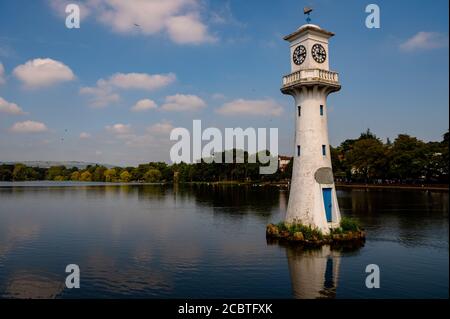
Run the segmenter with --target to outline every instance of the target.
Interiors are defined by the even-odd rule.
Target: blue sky
[[[402,133],[414,135],[426,141],[437,140],[448,130],[449,100],[448,1],[376,1],[381,10],[381,29],[367,29],[365,8],[370,2],[357,0],[277,1],[155,0],[135,1],[101,0],[70,1],[81,4],[81,29],[65,28],[65,0],[0,1],[0,161],[19,160],[76,160],[128,165],[157,160],[168,161],[171,142],[168,137],[171,127],[192,127],[192,119],[201,119],[204,127],[279,127],[280,154],[292,154],[295,112],[292,98],[280,93],[281,76],[290,72],[289,45],[281,38],[305,23],[302,8],[307,5],[313,6],[312,22],[337,34],[330,41],[330,68],[340,73],[342,91],[328,96],[330,144],[337,145],[345,139],[356,137],[368,128],[384,139]],[[141,99],[140,112],[132,108]],[[39,70],[45,70],[45,76],[38,79]]]

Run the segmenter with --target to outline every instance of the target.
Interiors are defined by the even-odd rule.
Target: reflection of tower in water
[[[287,209],[287,201],[288,203],[287,191],[286,191],[282,189],[279,193],[279,208],[281,212],[285,212]]]
[[[331,250],[330,246],[323,246],[320,248],[312,250],[304,250],[303,248],[293,246],[286,248],[289,269],[294,297],[300,299],[331,298],[335,298],[339,275],[339,269],[341,256],[341,252]]]

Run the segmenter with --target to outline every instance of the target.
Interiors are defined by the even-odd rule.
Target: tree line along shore
[[[385,143],[368,129],[356,139],[347,139],[337,147],[331,147],[331,156],[336,185],[344,187],[379,187],[383,186],[402,187],[420,187],[448,188],[449,158],[449,132],[444,133],[442,141],[434,142],[424,142],[414,137],[402,133],[392,142],[388,139]],[[267,183],[288,184],[292,173],[292,160],[284,167],[273,174],[263,176],[259,172],[259,167],[267,164],[260,163],[257,158],[256,163],[248,163],[249,154],[243,151],[233,150],[234,155],[243,154],[244,163],[207,163],[203,161],[192,164],[181,163],[169,165],[163,162],[153,162],[139,165],[135,167],[116,167],[110,168],[100,165],[89,165],[82,169],[75,167],[68,168],[62,165],[45,168],[27,166],[20,163],[0,165],[0,181],[34,181],[38,180],[100,182],[140,182],[155,183],[166,182],[235,183]],[[223,160],[226,153],[222,153]]]

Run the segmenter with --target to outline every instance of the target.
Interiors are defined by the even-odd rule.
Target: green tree
[[[441,176],[441,181],[446,182],[448,182],[449,170],[449,132],[447,131],[443,136],[443,140],[440,144],[441,153],[442,155],[440,161]]]
[[[401,180],[410,179],[419,179],[425,177],[426,173],[425,171],[426,159],[425,152],[426,154],[425,143],[414,137],[405,134],[401,134],[395,139],[390,152],[390,157],[391,171],[393,175]]]
[[[70,179],[73,181],[79,181],[80,179],[80,173],[79,171],[75,171],[71,174]]]
[[[347,154],[347,162],[351,165],[352,175],[356,176],[358,179],[362,179],[366,182],[376,178],[383,178],[383,174],[385,171],[385,167],[387,163],[385,155],[385,148],[382,142],[378,139],[369,137],[371,138],[358,139],[353,145],[353,148]]]
[[[157,169],[151,168],[153,169],[150,169],[145,173],[143,177],[145,181],[145,182],[152,183],[160,182],[162,176],[161,172]]]
[[[104,173],[106,183],[107,182],[113,182],[117,181],[117,171],[113,168],[109,169],[107,169]]]
[[[17,163],[19,164],[15,164],[12,175],[13,180],[16,181],[24,181],[29,180],[29,175],[30,171],[28,167],[23,164]]]
[[[95,181],[104,182],[105,180],[105,176],[104,174],[107,169],[103,166],[95,166],[95,168],[92,174],[92,180]]]
[[[46,178],[48,179],[46,180],[55,180],[56,177],[58,177],[60,181],[62,176],[63,178],[66,174],[66,170],[65,166],[53,166],[48,169]]]
[[[125,170],[121,172],[120,177],[121,182],[130,182],[132,176],[131,175],[127,170]]]
[[[89,171],[85,171],[81,173],[80,177],[80,181],[92,181],[92,175]]]
[[[368,139],[377,139],[376,135],[371,132],[369,127],[366,131],[366,132],[361,133],[361,134],[359,138],[359,140]]]
[[[13,165],[9,165],[3,164],[4,165],[0,165],[0,181],[12,181],[13,177],[13,173],[14,167]]]

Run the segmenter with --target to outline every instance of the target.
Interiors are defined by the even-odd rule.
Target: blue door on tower
[[[332,221],[332,202],[331,197],[332,189],[330,188],[324,188],[322,189],[323,193],[323,197],[324,205],[327,221],[330,222]]]

